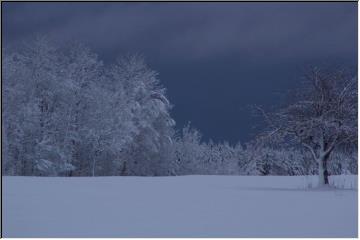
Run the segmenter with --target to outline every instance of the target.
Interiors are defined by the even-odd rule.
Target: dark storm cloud
[[[347,3],[342,4],[336,3],[260,3],[122,3],[11,3],[5,5],[4,17],[5,25],[9,30],[9,39],[21,38],[33,33],[45,33],[54,35],[59,38],[80,40],[112,53],[117,49],[124,50],[150,51],[164,57],[187,59],[192,58],[204,58],[222,55],[241,53],[246,56],[261,57],[271,54],[277,54],[284,58],[296,58],[306,56],[313,53],[314,48],[323,55],[327,55],[343,53],[351,54],[356,44],[353,40],[356,36],[355,26],[356,18],[356,9],[355,4]],[[353,42],[344,45],[346,38]]]
[[[286,91],[295,86],[303,66],[309,64],[328,62],[336,62],[354,67],[356,63],[357,49],[357,3],[3,3],[3,34],[5,45],[14,44],[18,41],[25,40],[35,34],[49,34],[64,41],[73,40],[84,42],[94,49],[104,60],[111,61],[119,54],[137,52],[143,53],[152,67],[159,71],[163,83],[168,89],[168,94],[175,107],[172,113],[180,126],[189,119],[208,137],[216,139],[247,140],[252,132],[253,121],[245,107],[250,103],[274,104],[279,100],[274,92]]]

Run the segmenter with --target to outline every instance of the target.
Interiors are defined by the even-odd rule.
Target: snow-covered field
[[[358,232],[357,205],[357,190],[346,190],[326,188],[318,189],[304,189],[313,178],[295,177],[212,176],[184,176],[182,177],[115,177],[71,178],[19,177],[3,177],[3,237],[10,237],[357,237]],[[355,182],[356,177],[350,176],[349,180]],[[338,178],[331,181],[339,183]]]

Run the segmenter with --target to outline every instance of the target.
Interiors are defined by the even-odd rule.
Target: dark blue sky
[[[112,61],[119,55],[126,53],[142,53],[151,67],[159,72],[162,83],[168,90],[168,97],[174,105],[172,115],[180,128],[189,121],[202,132],[205,138],[244,142],[250,139],[261,127],[259,120],[253,117],[248,106],[252,104],[259,104],[268,109],[284,101],[286,93],[297,86],[306,67],[310,65],[339,64],[357,70],[357,3],[207,3],[2,3],[3,11],[3,34],[4,46],[14,45],[37,34],[48,34],[62,41],[79,41],[88,45],[106,62]]]

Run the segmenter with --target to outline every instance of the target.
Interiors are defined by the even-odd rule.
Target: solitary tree
[[[273,140],[287,141],[293,141],[300,144],[308,150],[318,165],[319,173],[319,185],[328,184],[328,161],[331,154],[337,147],[346,146],[357,147],[357,79],[342,71],[337,70],[333,71],[321,70],[317,68],[313,68],[305,75],[306,79],[303,86],[298,91],[296,95],[296,101],[284,108],[274,113],[270,114],[265,113],[261,108],[258,108],[262,113],[269,127],[269,129],[263,137]]]

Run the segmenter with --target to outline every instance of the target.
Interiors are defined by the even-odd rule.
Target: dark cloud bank
[[[216,140],[247,141],[255,134],[254,125],[261,125],[259,121],[251,116],[248,104],[261,104],[267,107],[275,105],[284,100],[284,94],[295,87],[300,80],[304,67],[313,64],[341,64],[356,70],[357,62],[357,3],[332,3],[327,3],[3,3],[3,33],[4,47],[14,45],[37,34],[48,34],[62,41],[79,41],[88,45],[106,61],[113,61],[119,54],[130,53],[142,53],[151,67],[159,72],[161,80],[168,90],[168,95],[174,106],[172,114],[180,127],[189,120],[207,137]]]

